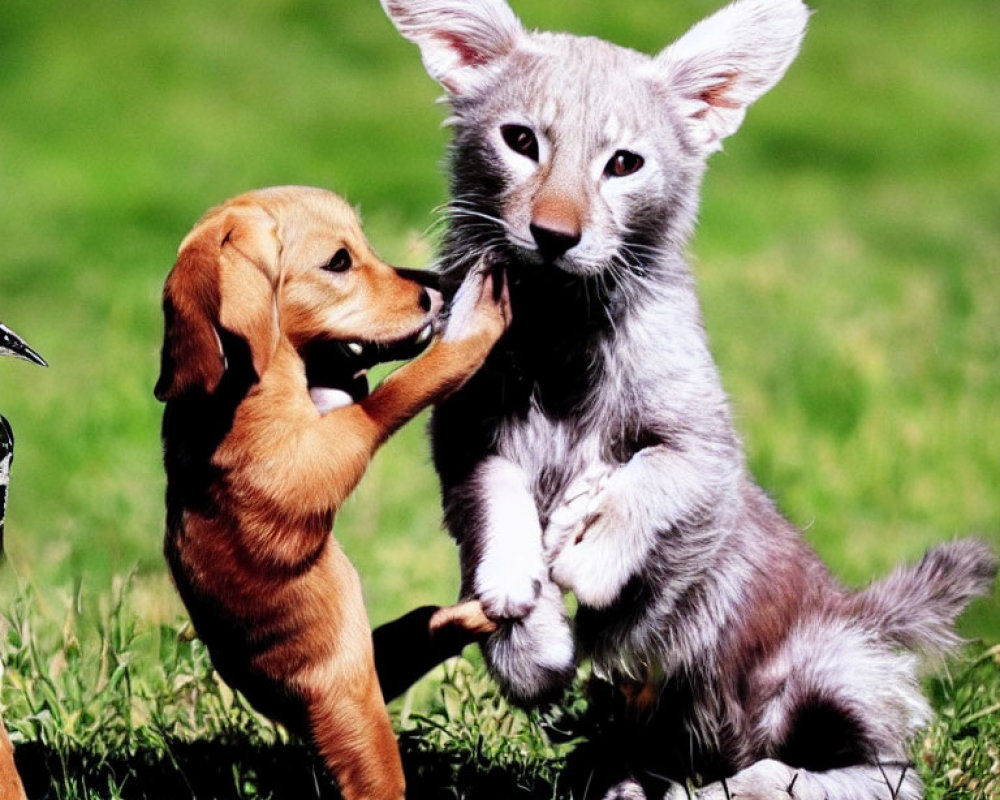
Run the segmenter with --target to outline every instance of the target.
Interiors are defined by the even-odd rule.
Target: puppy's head
[[[341,198],[324,190],[301,187],[280,187],[243,194],[208,212],[182,243],[176,263],[166,282],[163,302],[165,321],[161,373],[154,392],[159,400],[169,400],[194,389],[211,395],[218,387],[233,358],[248,351],[253,373],[260,378],[283,337],[305,358],[310,383],[345,391],[354,399],[367,392],[364,371],[377,362],[414,356],[430,340],[441,299],[431,287],[432,276],[392,268],[373,253],[352,210]]]

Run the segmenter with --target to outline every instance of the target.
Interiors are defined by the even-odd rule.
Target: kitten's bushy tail
[[[997,558],[984,542],[973,539],[962,539],[934,547],[928,551],[916,566],[898,568],[886,578],[873,584],[854,596],[858,614],[869,621],[888,638],[902,646],[936,658],[947,656],[962,640],[954,630],[955,621],[972,599],[989,592],[997,573]]]

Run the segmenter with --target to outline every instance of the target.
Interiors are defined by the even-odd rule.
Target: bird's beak
[[[0,355],[8,355],[21,358],[42,366],[49,366],[43,357],[34,350],[16,334],[0,322]]]

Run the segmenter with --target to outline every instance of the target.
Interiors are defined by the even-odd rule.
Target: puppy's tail
[[[886,578],[861,591],[854,597],[857,612],[863,619],[867,619],[891,641],[934,658],[946,657],[962,640],[954,630],[955,621],[972,599],[989,592],[997,573],[997,559],[986,543],[973,539],[962,539],[937,546],[928,551],[916,566],[898,568]]]
[[[481,644],[488,669],[507,698],[518,705],[530,707],[556,701],[570,684],[575,674],[573,637],[558,588],[553,584],[544,584],[536,605],[523,619],[501,623],[497,630]]]

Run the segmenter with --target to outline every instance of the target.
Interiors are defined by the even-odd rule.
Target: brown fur
[[[14,762],[14,751],[1,719],[0,721],[0,797],[4,800],[26,800],[24,790]]]
[[[403,774],[375,668],[372,639],[358,576],[330,532],[335,512],[357,484],[375,450],[389,435],[423,408],[460,386],[479,366],[507,323],[506,293],[494,301],[492,277],[482,277],[476,309],[459,336],[448,332],[364,399],[321,415],[310,398],[302,349],[316,340],[391,342],[411,337],[434,319],[440,299],[375,257],[349,208],[340,198],[322,190],[288,187],[244,194],[209,212],[184,241],[164,291],[165,332],[162,371],[155,394],[167,402],[163,430],[168,483],[166,554],[179,590],[221,676],[264,712],[312,738],[345,798],[402,798]],[[465,604],[430,616],[415,614],[403,641],[412,647],[440,651],[439,633],[447,630],[448,654],[492,627],[477,604]],[[342,247],[350,252],[352,267],[336,274],[322,268]]]

